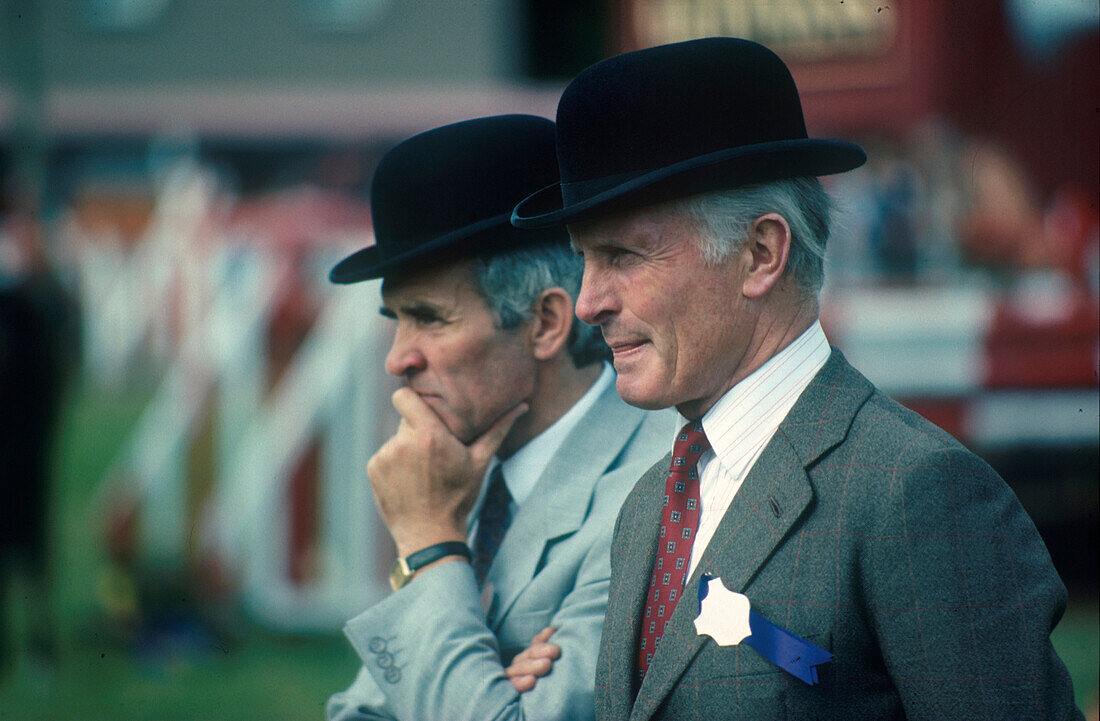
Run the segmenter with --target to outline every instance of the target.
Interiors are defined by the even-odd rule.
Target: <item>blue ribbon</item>
[[[825,650],[773,623],[750,608],[749,615],[749,623],[751,634],[740,642],[751,647],[772,663],[810,685],[818,684],[817,665],[832,661],[833,655]],[[708,574],[701,574],[698,592],[700,607],[709,590],[709,582],[713,577]]]

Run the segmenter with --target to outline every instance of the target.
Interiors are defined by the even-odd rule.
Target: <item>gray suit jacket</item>
[[[547,467],[513,521],[488,573],[485,591],[478,589],[470,565],[450,562],[431,570],[349,622],[345,632],[364,662],[355,681],[347,691],[334,695],[328,703],[328,719],[396,718],[405,721],[459,721],[463,719],[592,719],[595,664],[610,578],[609,548],[612,529],[621,503],[639,476],[663,454],[678,423],[674,412],[648,413],[622,403],[612,384],[585,415]],[[558,627],[552,641],[561,647],[561,657],[533,691],[519,695],[504,675],[504,667],[548,624]]]
[[[783,421],[727,510],[671,617],[635,701],[632,695],[635,638],[654,558],[666,469],[659,465],[642,477],[622,508],[612,546],[612,585],[597,670],[597,717],[606,721],[653,719],[1056,719],[1078,717],[1067,672],[1050,645],[1049,633],[1064,611],[1066,594],[1037,531],[1011,491],[991,468],[938,428],[882,395],[836,351]],[[695,630],[700,572],[720,577],[728,588],[746,594],[757,613],[834,654],[834,660],[818,667],[820,684],[811,687],[773,665],[746,644],[721,647]]]

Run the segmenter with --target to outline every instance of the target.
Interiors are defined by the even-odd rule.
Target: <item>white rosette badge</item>
[[[743,594],[728,590],[720,578],[702,574],[699,586],[700,613],[693,622],[698,634],[710,636],[719,646],[739,645],[744,642],[774,664],[812,686],[818,682],[817,666],[832,660],[832,654],[773,623],[751,609],[751,601]]]

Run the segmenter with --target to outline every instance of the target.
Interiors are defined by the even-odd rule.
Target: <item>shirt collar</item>
[[[828,341],[818,320],[811,327],[755,371],[726,392],[703,416],[702,424],[715,455],[724,461],[742,456],[736,450],[750,448],[769,440],[814,376],[823,367],[831,352]]]

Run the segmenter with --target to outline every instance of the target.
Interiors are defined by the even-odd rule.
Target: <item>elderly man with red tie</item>
[[[612,546],[612,578],[596,680],[597,717],[606,721],[662,719],[1057,719],[1078,717],[1067,672],[1048,636],[1064,610],[1067,594],[1033,525],[1002,478],[949,435],[883,395],[828,343],[817,317],[831,202],[816,177],[851,170],[866,161],[863,151],[852,143],[808,137],[795,84],[781,59],[758,43],[731,38],[710,38],[640,50],[596,63],[569,83],[557,108],[558,183],[528,197],[513,212],[513,225],[532,228],[566,224],[586,266],[576,314],[601,329],[613,352],[619,395],[631,405],[651,409],[673,406],[687,419],[670,458],[641,477],[619,515]]]

